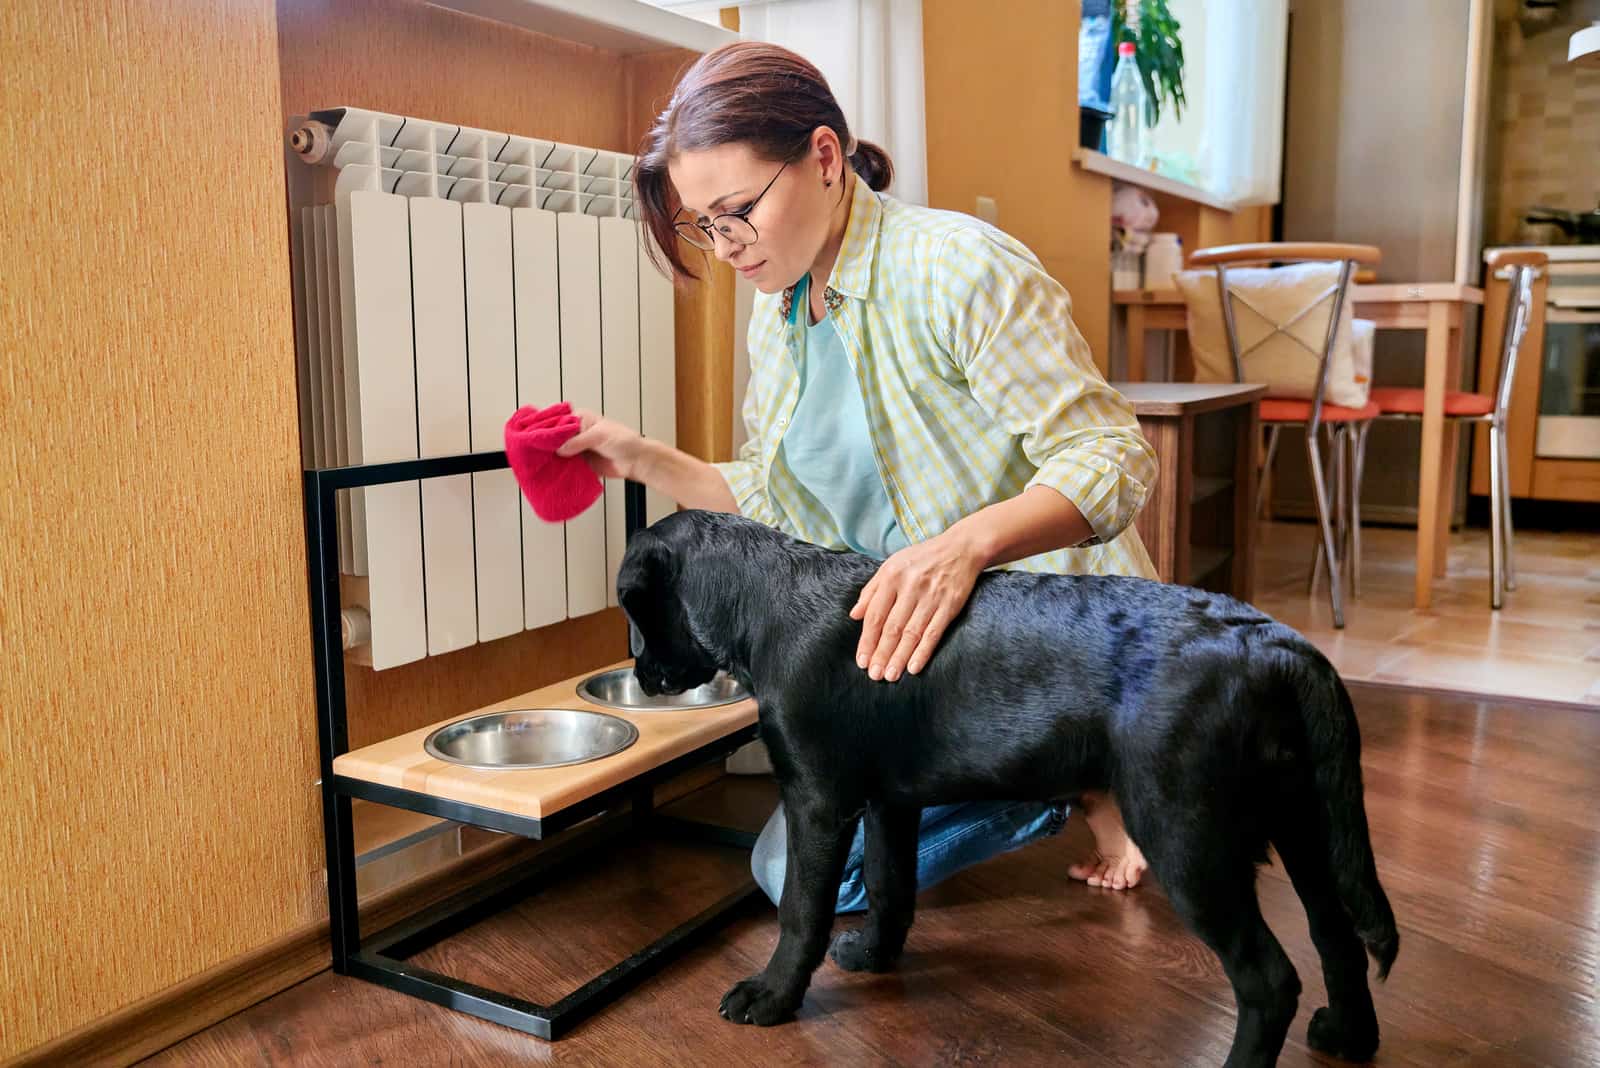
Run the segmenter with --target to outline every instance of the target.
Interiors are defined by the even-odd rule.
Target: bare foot
[[[1070,876],[1091,886],[1122,890],[1137,887],[1148,865],[1143,853],[1128,835],[1115,802],[1109,794],[1086,793],[1078,800],[1095,840],[1096,849],[1087,862],[1071,865],[1068,870]]]

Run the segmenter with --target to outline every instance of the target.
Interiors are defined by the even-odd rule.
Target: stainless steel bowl
[[[614,755],[632,745],[639,738],[636,726],[619,717],[589,710],[558,708],[539,708],[486,713],[446,725],[430,734],[424,742],[425,751],[435,758],[461,766],[492,770],[548,768],[579,764]]]
[[[648,696],[644,693],[631,667],[611,670],[586,679],[577,687],[579,696],[597,705],[629,711],[701,709],[722,706],[746,699],[749,695],[732,677],[720,672],[711,682],[675,695]]]

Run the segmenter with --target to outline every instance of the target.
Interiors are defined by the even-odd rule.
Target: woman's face
[[[819,131],[807,155],[787,165],[758,157],[747,144],[737,143],[681,153],[669,161],[668,174],[683,206],[677,218],[710,225],[717,214],[741,212],[755,203],[745,218],[758,235],[754,243],[739,245],[713,228],[716,258],[727,262],[764,293],[778,292],[795,283],[812,268],[827,239],[831,213],[840,187],[837,142],[827,130]],[[832,162],[831,172],[824,168],[824,161]]]

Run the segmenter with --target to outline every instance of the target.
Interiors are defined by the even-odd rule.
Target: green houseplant
[[[1184,64],[1183,46],[1179,35],[1180,25],[1169,9],[1167,0],[1115,0],[1112,4],[1112,38],[1114,42],[1132,41],[1135,45],[1135,56],[1146,92],[1148,122],[1153,127],[1160,117],[1163,103],[1170,103],[1175,116],[1180,117],[1187,102],[1183,86]]]

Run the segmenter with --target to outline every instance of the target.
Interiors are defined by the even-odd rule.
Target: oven
[[[1588,261],[1564,259],[1549,265],[1544,337],[1535,446],[1535,455],[1540,458],[1600,459],[1600,249],[1595,249],[1596,259]]]

